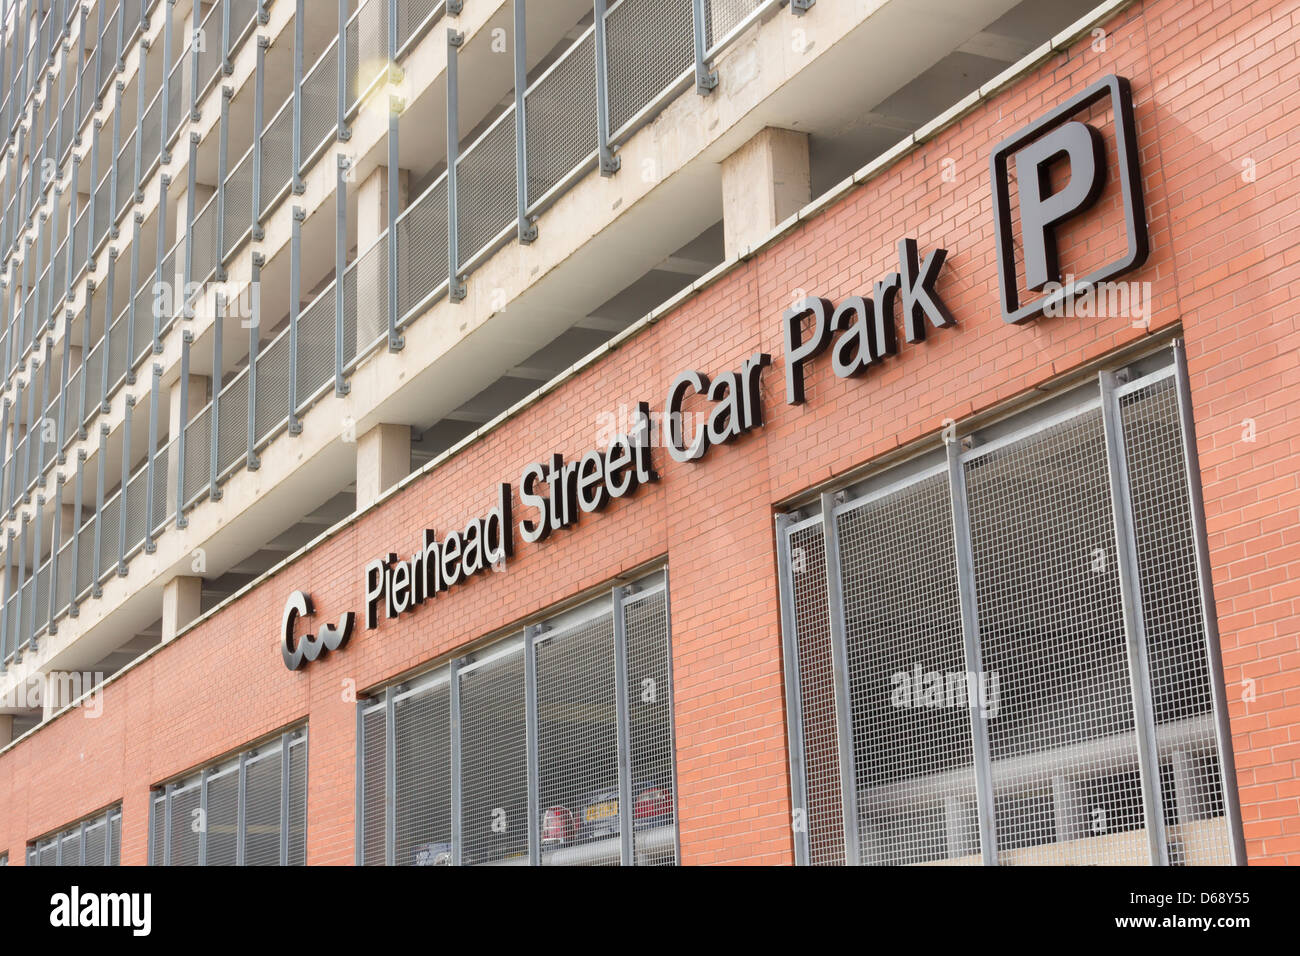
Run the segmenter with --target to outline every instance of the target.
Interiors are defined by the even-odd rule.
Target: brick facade
[[[66,713],[0,755],[0,846],[19,864],[27,841],[113,802],[123,803],[122,863],[146,862],[149,787],[299,720],[309,724],[308,859],[313,864],[351,864],[354,850],[355,691],[372,687],[648,562],[666,557],[670,575],[682,858],[688,863],[791,863],[790,813],[773,519],[778,503],[916,440],[935,440],[943,425],[1028,394],[1074,369],[1180,324],[1189,361],[1209,539],[1248,856],[1252,863],[1300,863],[1300,481],[1300,322],[1289,300],[1300,287],[1300,198],[1292,179],[1300,168],[1300,136],[1289,109],[1300,75],[1300,14],[1278,2],[1195,4],[1162,0],[1133,5],[1063,54],[1055,54],[947,127],[451,459],[382,502],[103,688],[103,716]],[[520,543],[506,573],[485,575],[374,631],[359,630],[349,647],[294,673],[283,668],[277,642],[284,599],[295,587],[311,591],[321,620],[363,609],[362,566],[377,555],[414,550],[421,528],[450,529],[491,507],[497,482],[517,484],[522,467],[558,451],[570,457],[596,446],[602,415],[643,400],[659,409],[671,378],[690,367],[716,376],[761,350],[774,356],[763,383],[766,426],[685,466],[654,452],[662,480],[534,546]],[[1110,72],[1131,79],[1152,251],[1144,268],[1124,278],[1151,283],[1155,301],[1150,329],[1123,318],[1043,318],[1019,327],[1004,324],[999,313],[989,175],[992,146]],[[812,367],[805,406],[785,406],[780,315],[801,290],[837,301],[896,268],[898,238],[949,251],[940,289],[958,321],[853,380],[836,379],[824,357]],[[1068,231],[1062,255],[1084,264],[1111,251],[1113,187],[1092,220]]]

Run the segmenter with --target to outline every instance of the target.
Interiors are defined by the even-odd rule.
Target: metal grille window
[[[114,806],[37,840],[27,846],[27,866],[116,866],[120,864],[121,806]]]
[[[1184,359],[1176,345],[1172,365],[1155,356],[1032,411],[988,429],[854,490],[822,495],[813,515],[782,515],[778,527],[796,856],[800,863],[1226,863],[1243,861],[1234,779],[1200,505]]]
[[[215,765],[203,768],[156,791],[151,802],[149,865],[218,866],[261,865],[306,865],[306,776],[307,738],[305,728],[289,731]]]
[[[565,612],[359,704],[358,714],[358,863],[370,865],[528,864],[563,865],[672,864],[678,860],[672,722],[671,648],[665,574],[659,573]]]

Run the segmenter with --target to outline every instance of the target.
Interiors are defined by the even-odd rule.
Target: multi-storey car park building
[[[3,0],[0,326],[3,590],[0,643],[0,854],[13,863],[787,863],[1284,862],[1300,858],[1299,396],[1292,292],[1297,285],[1294,97],[1300,24],[1283,3],[850,0]]]

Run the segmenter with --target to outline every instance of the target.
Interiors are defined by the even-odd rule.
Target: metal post
[[[230,56],[231,50],[231,1],[227,0],[223,5],[221,26],[222,34],[221,40],[222,46],[222,71],[224,75],[229,76],[233,74],[233,64]]]
[[[143,187],[145,169],[143,151],[143,135],[142,126],[147,104],[145,97],[147,85],[147,53],[150,48],[150,42],[145,36],[140,40],[141,52],[139,56],[136,81],[137,85],[137,128],[133,143],[135,178],[133,193],[133,202],[142,203],[144,198]],[[134,294],[135,286],[131,289]]]
[[[1211,562],[1206,531],[1201,475],[1186,355],[1183,343],[1178,339],[1173,346],[1179,420],[1195,556],[1200,606],[1205,630],[1205,648],[1214,716],[1221,785],[1233,865],[1243,866],[1247,862],[1240,804],[1219,632],[1219,623],[1211,573]]]
[[[135,367],[136,348],[135,335],[136,304],[140,281],[141,231],[144,215],[141,211],[133,212],[132,242],[126,324],[126,337],[127,343],[125,365],[125,381],[128,386],[136,383]]]
[[[460,723],[461,716],[459,679],[460,659],[453,659],[449,665],[449,703],[451,786],[451,826],[452,866],[460,866],[463,859],[462,807],[462,763]]]
[[[172,852],[173,820],[172,808],[174,784],[167,784],[164,790],[164,822],[163,855],[162,865],[170,866],[172,862]]]
[[[820,501],[826,571],[836,722],[846,865],[856,866],[862,863],[859,839],[861,826],[858,805],[856,764],[853,735],[851,689],[840,561],[840,550],[835,512],[838,495],[829,492],[821,495]]]
[[[104,123],[97,116],[92,123],[91,165],[90,178],[90,189],[86,212],[87,228],[86,272],[92,274],[95,270],[95,264],[94,253],[96,245],[95,196],[97,189],[98,161],[100,132]]]
[[[185,496],[185,437],[189,422],[188,409],[189,376],[190,360],[190,347],[193,341],[193,334],[186,328],[182,333],[179,412],[180,423],[175,452],[177,456],[176,478],[175,525],[179,530],[187,527],[188,522],[184,514]]]
[[[198,866],[207,866],[208,834],[208,800],[209,780],[211,773],[211,767],[202,769],[200,776],[200,811],[201,827],[199,833]]]
[[[70,191],[69,206],[66,229],[66,241],[67,251],[64,258],[64,299],[72,299],[73,285],[73,280],[75,273],[75,260],[73,244],[79,192],[76,187],[80,163],[80,157],[74,154],[72,158],[72,169],[70,181]]]
[[[265,237],[261,223],[263,148],[262,140],[264,129],[265,59],[270,43],[269,38],[258,34],[256,44],[255,91],[254,106],[252,206],[252,232],[251,236],[254,241],[260,241]]]
[[[337,110],[337,138],[339,142],[348,142],[351,137],[350,127],[346,123],[348,102],[347,93],[347,28],[349,4],[348,0],[339,0],[338,5],[337,53],[338,69]]]
[[[365,792],[364,781],[365,755],[364,700],[358,700],[355,705],[356,731],[356,755],[354,771],[354,866],[364,866],[364,844]]]
[[[36,499],[34,540],[32,546],[32,572],[33,586],[28,616],[29,620],[28,629],[28,648],[33,652],[38,651],[37,630],[37,583],[39,579],[40,562],[40,555],[43,537],[43,513],[46,500],[43,495],[38,494]]]
[[[300,176],[302,160],[302,95],[305,0],[296,0],[294,24],[294,43],[293,64],[294,74],[292,92],[293,99],[292,112],[292,194],[300,195],[305,192],[305,184]]]
[[[630,743],[630,719],[627,678],[627,643],[623,601],[626,593],[624,588],[616,587],[611,591],[614,649],[617,753],[618,773],[620,857],[622,866],[630,866],[635,864]]]
[[[1152,865],[1167,866],[1169,862],[1161,794],[1160,766],[1156,740],[1144,615],[1133,526],[1132,503],[1123,431],[1115,391],[1119,382],[1114,372],[1102,371],[1099,376],[1118,569],[1128,660],[1146,833]]]
[[[88,279],[85,284],[85,303],[83,311],[83,340],[80,384],[77,414],[77,432],[79,440],[85,440],[88,436],[86,425],[88,421],[89,377],[90,372],[88,361],[92,350],[91,345],[92,314],[91,303],[96,287],[94,279]]]
[[[163,81],[160,87],[160,132],[159,165],[164,166],[170,163],[170,153],[168,146],[170,135],[170,120],[169,109],[170,91],[174,66],[172,56],[173,32],[173,8],[176,0],[165,0],[164,4],[163,53],[162,75]]]
[[[951,441],[946,448],[954,537],[955,559],[958,577],[964,651],[967,673],[980,678],[983,674],[982,648],[980,640],[973,557],[969,528],[969,516],[964,469],[961,459],[961,442]],[[968,702],[972,740],[973,767],[976,787],[977,815],[983,864],[987,866],[997,865],[998,859],[991,766],[988,735],[987,716],[975,698]]]
[[[236,844],[236,861],[238,866],[244,866],[246,854],[247,793],[247,769],[248,751],[239,754],[238,760],[239,764],[237,786],[237,821]]]
[[[97,598],[103,596],[100,581],[103,571],[102,564],[103,516],[105,494],[105,476],[109,427],[102,423],[99,430],[99,439],[97,455],[96,492],[97,499],[92,560],[92,597]]]
[[[110,340],[114,314],[115,268],[119,252],[117,248],[110,246],[108,250],[108,263],[106,283],[106,297],[103,325],[104,331],[102,339],[100,408],[101,414],[108,414],[111,410],[109,395],[110,373]]]
[[[718,86],[718,77],[716,71],[709,71],[706,56],[706,17],[704,0],[693,0],[693,22],[696,90],[699,95],[708,95]]]
[[[171,181],[170,175],[161,172],[159,195],[157,204],[158,218],[156,245],[156,265],[154,277],[152,353],[160,356],[164,350],[161,341],[162,314],[159,307],[161,301],[167,301],[171,310],[174,311],[176,298],[175,291],[170,289],[174,278],[174,267],[172,276],[163,276],[163,267],[167,252],[166,244],[168,191]],[[160,300],[159,293],[167,292],[165,300]]]
[[[528,849],[530,866],[541,866],[540,837],[541,815],[539,785],[539,756],[538,749],[539,731],[536,668],[536,638],[539,632],[538,627],[530,626],[524,632],[525,678],[526,755],[527,777]]]
[[[121,481],[119,489],[118,525],[118,553],[117,574],[120,578],[127,576],[128,570],[125,555],[126,550],[127,518],[126,495],[130,472],[131,429],[132,411],[136,403],[135,395],[126,395],[125,400],[125,410],[123,418],[123,441],[121,461]]]
[[[80,146],[82,142],[80,130],[82,124],[83,86],[82,77],[84,72],[86,53],[86,47],[85,40],[87,27],[88,9],[83,5],[80,12],[79,29],[77,44],[78,51],[77,64],[77,71],[74,84],[74,97],[72,121],[73,129],[72,142],[74,146]]]
[[[120,173],[119,160],[121,129],[122,99],[125,85],[120,79],[114,83],[114,111],[112,131],[112,153],[110,159],[110,168],[108,206],[108,214],[109,238],[116,240],[119,236],[116,203],[118,181]],[[119,15],[119,25],[122,20]]]
[[[196,200],[195,193],[197,186],[196,173],[199,136],[198,132],[191,132],[190,137],[188,172],[188,183],[186,199],[186,225],[183,279],[183,287],[181,291],[182,315],[184,319],[192,319],[194,315],[188,290],[193,276],[193,232],[196,209]]]
[[[259,336],[261,314],[260,293],[260,274],[265,260],[261,253],[252,253],[253,316],[249,326],[249,345],[247,373],[248,378],[246,468],[251,471],[256,471],[261,465],[255,450],[257,436],[256,430],[257,363],[259,348]]]
[[[517,203],[517,235],[521,244],[529,244],[537,238],[537,229],[535,223],[530,221],[527,213],[528,205],[527,170],[528,164],[526,114],[527,65],[526,54],[526,25],[525,0],[514,0],[513,14],[514,22],[514,92],[516,139]]]
[[[62,508],[63,490],[67,478],[59,472],[56,476],[56,487],[54,500],[56,504],[53,517],[48,594],[49,602],[47,632],[52,635],[57,633],[56,617],[58,596],[58,558],[62,533]]]
[[[28,521],[27,514],[22,514],[18,539],[19,549],[18,585],[15,603],[15,626],[11,649],[14,662],[21,662],[23,625],[23,591],[25,586],[27,574],[27,529]]]
[[[121,4],[119,3],[115,42],[116,49],[115,70],[118,74],[125,72],[125,28],[126,16]]]
[[[209,416],[209,500],[221,500],[222,492],[218,485],[219,467],[220,398],[222,390],[223,368],[223,334],[225,303],[223,294],[218,291],[215,295],[215,315],[213,321],[213,338],[212,397]]]
[[[74,493],[74,506],[72,542],[70,556],[72,584],[70,590],[69,617],[79,617],[79,606],[78,601],[79,593],[78,582],[83,504],[85,449],[78,449]]]
[[[463,301],[466,295],[465,285],[459,277],[458,194],[459,126],[458,115],[458,50],[463,42],[462,32],[449,29],[447,35],[447,180],[448,222],[447,244],[449,255],[449,300],[454,303]]]
[[[57,437],[56,463],[61,466],[66,464],[66,422],[68,383],[70,376],[71,355],[70,346],[73,316],[71,310],[66,310],[65,315],[64,346],[61,364],[57,417]],[[3,457],[3,450],[0,446],[0,457]]]
[[[607,40],[605,30],[606,8],[606,0],[594,0],[594,38],[596,69],[597,101],[597,129],[600,171],[602,176],[608,176],[618,171],[621,165],[621,159],[615,156],[610,144]]]
[[[335,370],[334,392],[338,397],[349,394],[350,386],[344,375],[345,297],[344,293],[347,245],[347,176],[351,165],[348,157],[339,153],[336,162],[336,223],[334,296],[335,302]],[[345,1],[341,6],[345,10],[347,5]]]
[[[233,88],[223,85],[221,89],[221,99],[216,208],[216,242],[215,257],[217,266],[214,278],[218,282],[225,282],[228,276],[225,266],[226,252],[225,219],[226,195],[226,180],[228,168],[229,113],[231,100],[233,96]],[[228,11],[229,3],[223,8]]]
[[[7,671],[7,659],[9,651],[9,627],[10,623],[8,612],[11,587],[10,582],[13,576],[13,551],[15,543],[15,536],[13,530],[8,530],[6,534],[4,592],[4,599],[0,606],[0,673]]]
[[[146,471],[146,524],[144,549],[146,553],[155,553],[156,543],[153,535],[155,524],[155,504],[154,500],[156,457],[156,448],[158,443],[160,392],[161,388],[162,366],[158,364],[152,366]]]
[[[281,735],[280,765],[281,773],[280,802],[280,816],[279,865],[288,866],[289,793],[290,789],[290,759],[289,750],[290,736],[287,732]]]
[[[385,866],[395,866],[396,810],[396,744],[395,721],[395,687],[389,686],[384,693],[385,719],[386,728],[385,741],[385,826],[384,834],[385,846]]]
[[[306,213],[301,207],[295,206],[292,210],[289,338],[288,387],[288,431],[290,435],[299,435],[302,431],[302,426],[297,414],[297,396],[299,348],[299,322],[301,287],[301,229]]]
[[[190,97],[190,116],[191,122],[198,122],[202,116],[198,106],[200,43],[206,48],[206,38],[202,37],[201,27],[202,21],[201,4],[195,0],[192,5],[191,48],[190,66],[191,72]]]

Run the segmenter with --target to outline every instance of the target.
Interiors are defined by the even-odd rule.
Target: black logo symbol
[[[1126,79],[1110,75],[997,146],[991,158],[993,202],[1003,321],[1018,324],[1038,316],[1057,301],[1072,297],[1077,289],[1105,281],[1144,264],[1149,252],[1130,85]],[[1112,105],[1122,198],[1128,242],[1124,256],[1024,306],[1017,286],[1015,254],[1009,194],[1008,161],[1014,154],[1025,275],[1028,291],[1041,291],[1050,283],[1061,284],[1055,227],[1086,212],[1097,200],[1106,184],[1107,166],[1103,137],[1097,128],[1073,117],[1109,96]],[[1061,189],[1052,193],[1049,174],[1053,165],[1067,159],[1070,179]]]
[[[328,651],[335,651],[346,645],[352,633],[355,615],[350,611],[345,613],[337,627],[328,625],[322,626],[319,635],[307,634],[295,642],[293,631],[298,617],[310,617],[314,612],[310,597],[302,591],[293,591],[286,602],[283,617],[281,645],[282,656],[287,669],[296,670],[305,662],[315,661]]]

